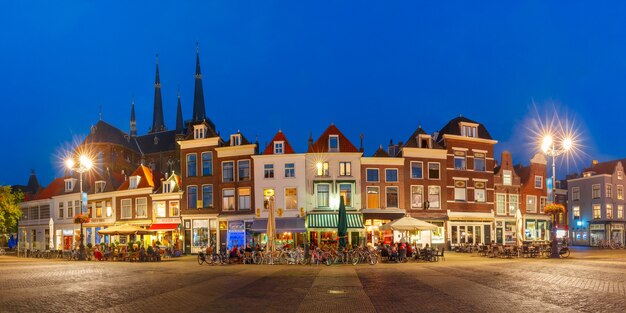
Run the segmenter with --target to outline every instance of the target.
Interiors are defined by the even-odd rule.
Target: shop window
[[[371,187],[367,187],[367,208],[370,209],[375,209],[380,208],[380,202],[379,187],[375,187],[369,186]]]

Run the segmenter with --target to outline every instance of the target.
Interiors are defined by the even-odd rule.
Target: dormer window
[[[206,125],[202,124],[198,125],[194,125],[194,139],[203,139],[206,137],[206,133],[207,129]],[[156,142],[155,143],[156,145]]]
[[[468,137],[477,138],[478,136],[477,132],[478,124],[470,123],[460,123],[461,135],[461,136]]]
[[[330,135],[329,138],[329,152],[339,152],[339,142],[338,135]]]
[[[65,192],[69,192],[73,191],[75,184],[77,180],[78,179],[72,178],[67,178],[69,179],[65,179]]]
[[[95,184],[95,193],[101,193],[105,191],[106,182],[104,181],[96,181]]]
[[[282,141],[276,141],[278,142],[274,142],[274,154],[283,154],[284,152],[284,142]]]
[[[174,188],[175,181],[169,181],[169,182],[165,182],[163,185],[163,193],[171,193]]]
[[[141,177],[139,176],[132,176],[128,179],[130,179],[129,184],[129,189],[136,189],[138,187]]]
[[[431,143],[431,137],[427,135],[420,135],[417,139],[420,148],[432,148]]]
[[[241,145],[241,134],[234,134],[230,136],[230,145],[233,146],[237,146]]]

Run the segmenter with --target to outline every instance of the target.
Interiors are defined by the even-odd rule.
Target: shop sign
[[[92,218],[90,222],[91,223],[101,223],[105,222],[105,219],[103,218]]]
[[[167,224],[180,223],[180,219],[178,218],[157,218],[156,221],[156,223],[165,223]]]
[[[234,231],[244,231],[244,222],[242,221],[231,221],[228,226],[229,230]]]
[[[590,226],[590,230],[600,230],[604,231],[605,229],[604,225],[600,224],[591,224]]]
[[[614,229],[624,229],[624,225],[622,224],[611,224],[611,228]]]
[[[63,235],[65,236],[69,236],[73,235],[74,231],[72,230],[63,230]]]

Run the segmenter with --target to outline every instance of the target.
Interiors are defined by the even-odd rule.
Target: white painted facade
[[[327,211],[333,212],[338,210],[340,198],[341,188],[349,185],[351,188],[350,193],[350,201],[346,205],[346,209],[350,211],[354,210],[358,211],[362,208],[361,193],[361,152],[326,152],[322,153],[306,153],[306,174],[307,196],[306,209],[310,212],[314,211],[321,212]],[[324,189],[328,186],[328,203],[325,203]],[[346,173],[345,166],[347,163],[350,167],[350,172]]]
[[[252,156],[254,164],[254,190],[255,198],[254,209],[256,218],[268,218],[268,209],[265,208],[265,203],[264,191],[270,189],[274,191],[274,204],[277,218],[284,217],[301,217],[303,212],[306,208],[307,199],[306,178],[306,158],[305,154],[270,154],[266,155],[256,155]],[[292,193],[295,187],[297,195],[297,204],[292,203],[288,204],[288,200],[286,195],[288,191],[291,193],[290,197],[294,197]],[[273,177],[266,177],[265,173],[267,164],[273,166]],[[293,177],[291,177],[291,167],[288,165],[293,165]]]

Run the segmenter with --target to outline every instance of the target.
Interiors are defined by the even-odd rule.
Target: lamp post
[[[556,188],[555,173],[556,169],[555,162],[556,157],[565,153],[572,148],[573,142],[571,138],[564,136],[561,138],[560,143],[561,149],[558,148],[551,134],[549,134],[544,136],[541,147],[544,154],[551,157],[552,169],[552,188],[551,192],[550,203],[555,203],[556,193]],[[551,233],[552,241],[550,258],[560,258],[556,237],[556,230],[557,212],[552,212],[553,218]]]
[[[86,213],[84,212],[85,204],[83,201],[83,188],[82,184],[83,178],[83,173],[89,171],[93,166],[93,162],[85,155],[81,155],[79,158],[79,162],[78,167],[74,160],[70,158],[65,161],[65,164],[68,169],[79,173],[80,202],[81,204],[81,214]],[[83,227],[83,223],[81,223],[80,236],[80,241],[79,260],[85,260],[86,256],[85,252],[84,237]]]

